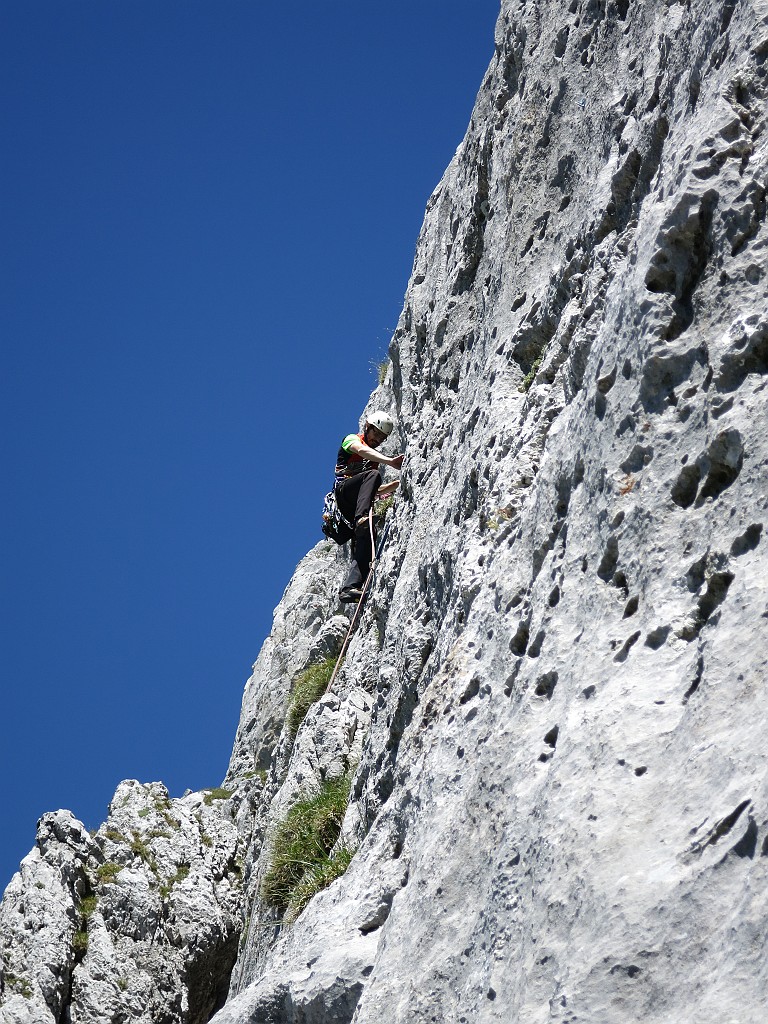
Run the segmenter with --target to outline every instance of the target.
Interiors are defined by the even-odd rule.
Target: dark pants
[[[362,587],[368,575],[372,554],[370,531],[368,515],[382,480],[381,473],[377,470],[370,470],[338,482],[335,487],[336,498],[340,509],[345,518],[355,524],[355,531],[353,545],[353,562],[342,588]],[[362,524],[357,522],[362,518],[366,518]]]

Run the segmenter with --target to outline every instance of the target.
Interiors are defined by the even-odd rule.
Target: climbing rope
[[[334,682],[345,654],[351,636],[360,614],[366,595],[374,577],[377,561],[389,528],[388,520],[382,531],[378,546],[376,545],[373,522],[374,518],[373,503],[369,511],[368,519],[372,557],[370,568],[359,598],[356,608],[336,662],[332,675],[326,688],[325,693],[329,692]],[[255,911],[263,868],[262,868],[256,883],[253,903],[246,927],[244,940],[241,948],[239,969],[237,981],[235,987],[235,995],[239,994],[241,990],[245,965],[248,956]],[[282,921],[258,922],[257,927],[267,929],[282,926]]]
[[[369,587],[374,575],[377,561],[377,552],[374,540],[373,517],[373,504],[368,514],[371,543],[372,559],[370,568],[348,630],[343,643],[330,679],[325,691],[326,695],[330,691],[338,672],[351,636],[358,619]],[[379,550],[383,543],[389,523],[387,523],[382,533]]]

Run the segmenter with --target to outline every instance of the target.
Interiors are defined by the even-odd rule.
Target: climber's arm
[[[399,455],[391,457],[382,454],[367,445],[357,438],[348,442],[346,448],[354,453],[364,459],[397,469],[402,466],[404,455]]]

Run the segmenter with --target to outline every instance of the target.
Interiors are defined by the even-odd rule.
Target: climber
[[[404,459],[402,454],[390,457],[375,451],[393,431],[393,421],[386,412],[376,411],[367,416],[362,433],[347,435],[342,441],[337,457],[334,491],[342,515],[354,524],[353,562],[338,596],[343,603],[356,602],[361,598],[365,582],[368,576],[372,554],[370,530],[368,516],[375,498],[392,494],[400,484],[397,480],[382,485],[382,465],[400,470]]]

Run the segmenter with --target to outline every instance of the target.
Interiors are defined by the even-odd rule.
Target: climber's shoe
[[[341,603],[355,603],[359,601],[362,596],[362,589],[355,587],[347,587],[339,591],[339,599]]]

